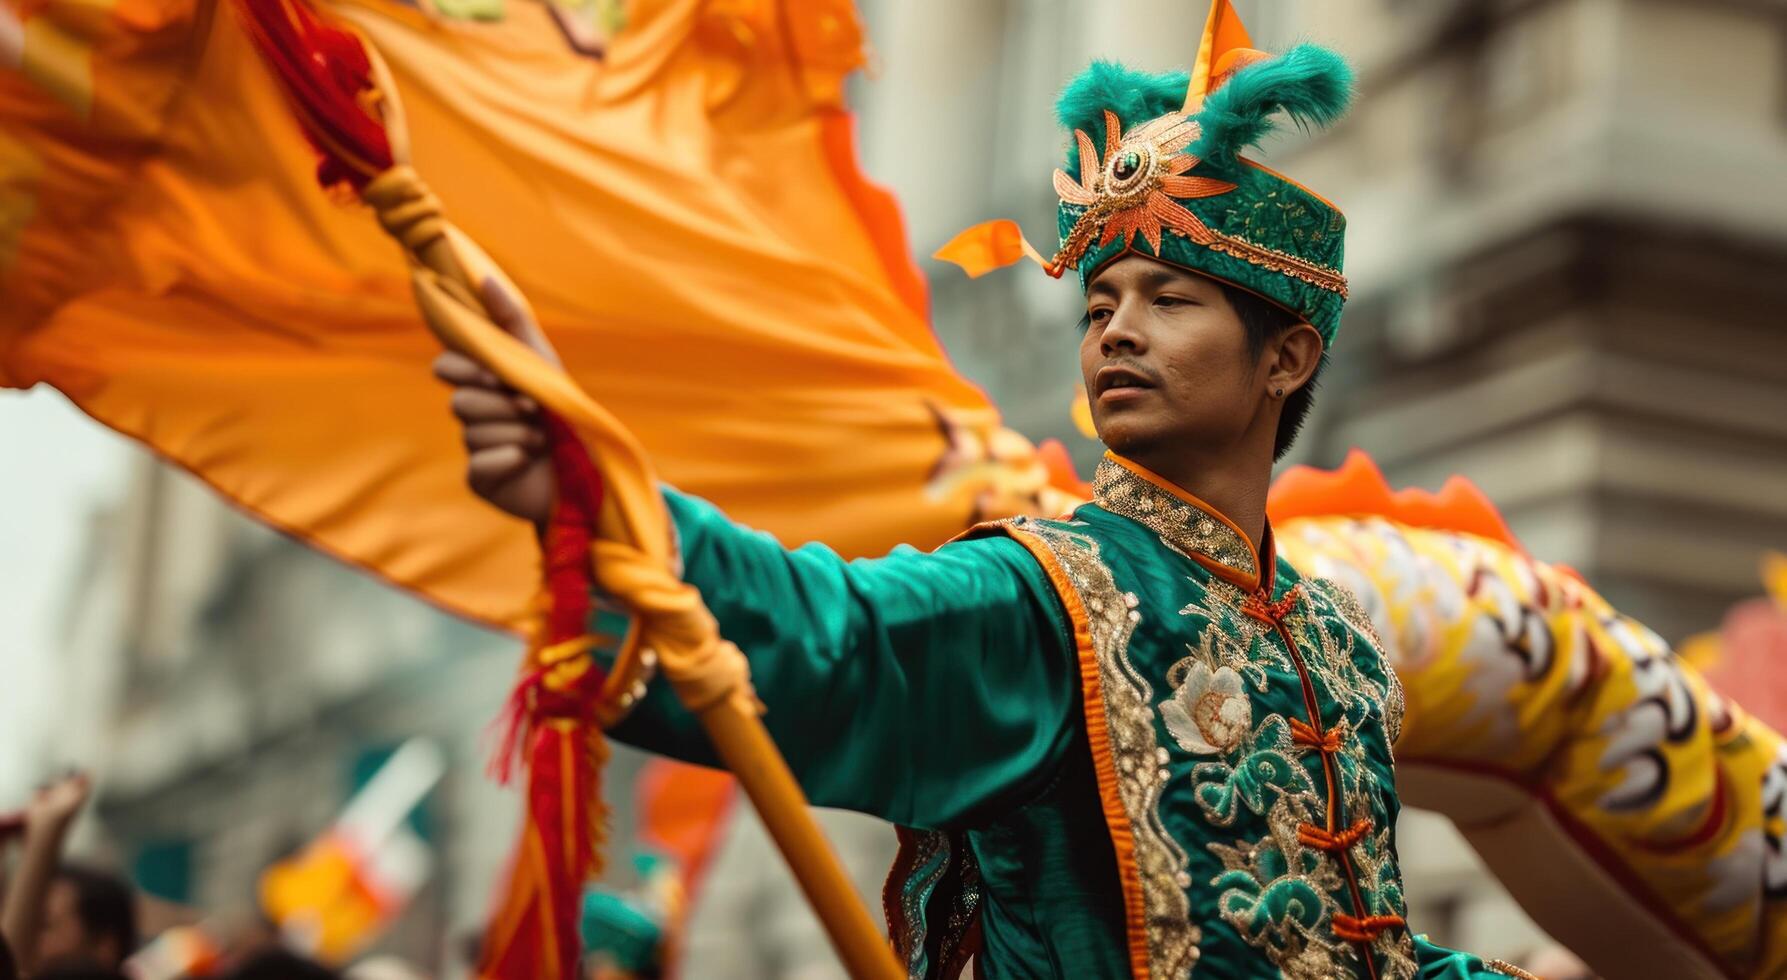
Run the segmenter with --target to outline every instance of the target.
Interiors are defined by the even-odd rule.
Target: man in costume
[[[1233,58],[1212,92],[1188,91],[1188,77],[1093,64],[1062,95],[1058,112],[1075,139],[1057,176],[1061,247],[1047,268],[1079,273],[1088,300],[1080,358],[1099,434],[1111,452],[1098,468],[1094,501],[1062,520],[1018,519],[984,527],[928,555],[904,548],[880,559],[846,563],[821,545],[789,551],[698,500],[666,488],[686,580],[699,588],[725,634],[747,653],[769,727],[813,803],[862,810],[907,828],[886,899],[895,946],[913,976],[954,976],[970,954],[987,976],[1472,977],[1515,972],[1429,943],[1407,925],[1393,838],[1398,808],[1391,751],[1400,724],[1402,692],[1351,594],[1278,561],[1264,509],[1272,464],[1293,439],[1344,303],[1343,216],[1325,199],[1238,155],[1283,112],[1305,125],[1331,122],[1349,99],[1350,71],[1332,52],[1305,45],[1276,58]],[[500,507],[539,524],[549,512],[552,481],[532,407],[462,356],[445,355],[437,366],[465,426],[474,488]],[[714,761],[705,737],[664,684],[653,684],[612,733],[621,740],[692,761]]]

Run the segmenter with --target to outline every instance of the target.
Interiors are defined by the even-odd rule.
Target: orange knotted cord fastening
[[[1344,831],[1332,832],[1310,823],[1301,823],[1298,828],[1298,840],[1306,846],[1329,852],[1340,852],[1350,849],[1371,832],[1373,826],[1370,818],[1360,818]]]
[[[1297,718],[1290,718],[1289,723],[1294,744],[1314,748],[1329,754],[1338,752],[1341,746],[1341,732],[1337,729],[1331,729],[1326,732],[1319,732],[1311,725]]]
[[[1301,595],[1301,584],[1293,586],[1280,600],[1270,601],[1263,589],[1249,594],[1243,602],[1242,611],[1248,616],[1272,626],[1278,626],[1295,607]]]
[[[1336,912],[1332,918],[1331,926],[1333,934],[1338,938],[1345,940],[1368,943],[1375,941],[1381,934],[1389,929],[1405,927],[1406,923],[1403,917],[1391,914],[1357,917]]]

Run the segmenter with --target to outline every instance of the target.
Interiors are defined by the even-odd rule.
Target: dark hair
[[[90,963],[65,964],[53,965],[32,974],[30,980],[126,980],[124,974],[117,970]]]
[[[82,864],[64,864],[57,871],[56,880],[68,883],[76,892],[75,910],[83,930],[94,939],[110,938],[115,941],[118,957],[127,957],[135,951],[138,942],[135,899],[130,885],[118,875]]]
[[[1225,282],[1217,281],[1246,331],[1249,352],[1257,359],[1269,343],[1304,318],[1249,291]],[[1303,386],[1286,396],[1275,437],[1274,460],[1281,459],[1287,453],[1306,420],[1313,403],[1315,390],[1329,359],[1324,349],[1315,371]]]
[[[0,936],[0,980],[18,980],[17,964],[10,947],[6,942],[4,936]]]
[[[256,954],[225,975],[225,980],[337,980],[339,974],[315,962],[281,949],[273,949]]]

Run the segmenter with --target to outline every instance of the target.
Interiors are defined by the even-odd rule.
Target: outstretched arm
[[[847,562],[819,544],[788,551],[768,535],[740,527],[704,501],[667,489],[666,500],[679,533],[685,578],[699,588],[726,636],[746,651],[770,731],[814,803],[855,809],[915,827],[971,823],[991,809],[1019,802],[1046,783],[1077,728],[1077,672],[1071,662],[1064,616],[1041,568],[1019,543],[1002,537],[951,543],[930,554],[903,547],[881,559]],[[691,761],[713,763],[705,737],[665,684],[658,683],[615,731],[616,738]]]
[[[666,501],[679,536],[685,579],[698,587],[725,635],[746,653],[772,736],[813,802],[867,812],[899,823],[928,827],[965,823],[1041,788],[1077,729],[1077,678],[1063,613],[1042,570],[1018,542],[1000,538],[953,543],[927,555],[905,547],[882,559],[847,562],[820,545],[788,551],[768,535],[739,527],[706,502],[667,489]],[[542,527],[551,509],[553,480],[537,409],[467,357],[447,352],[436,361],[436,375],[454,386],[453,409],[465,427],[470,486],[495,506]],[[713,765],[712,749],[694,718],[682,709],[668,685],[658,681],[614,733],[619,739],[680,758]]]

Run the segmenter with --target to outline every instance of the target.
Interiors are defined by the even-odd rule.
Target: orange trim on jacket
[[[1072,625],[1074,643],[1080,670],[1086,732],[1092,749],[1099,796],[1115,855],[1124,903],[1127,946],[1134,978],[1150,977],[1150,960],[1144,897],[1132,826],[1120,795],[1097,660],[1088,615],[1080,597],[1052,550],[1033,534],[1008,525],[997,526],[1027,548],[1044,571],[1060,599]]]

